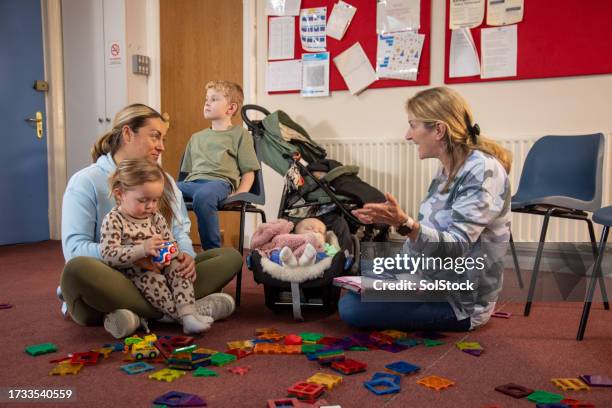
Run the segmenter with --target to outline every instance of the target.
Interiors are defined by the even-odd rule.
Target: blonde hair
[[[122,142],[122,130],[124,126],[128,126],[133,132],[137,132],[139,128],[144,127],[148,119],[154,118],[158,118],[165,121],[165,117],[154,109],[144,104],[133,104],[124,108],[115,115],[113,124],[113,128],[104,134],[97,140],[92,148],[91,153],[92,159],[95,164],[98,158],[109,153],[113,155],[119,150]]]
[[[241,86],[233,82],[221,80],[214,80],[208,82],[205,86],[205,91],[208,91],[210,89],[220,92],[226,97],[229,103],[234,103],[237,105],[237,109],[233,116],[235,116],[242,106],[244,99],[244,95]]]
[[[167,188],[168,184],[167,177],[162,168],[156,163],[143,159],[125,159],[118,164],[116,170],[109,178],[109,185],[110,195],[114,196],[115,189],[120,189],[124,191],[133,189],[148,182],[162,182],[164,186],[164,190],[160,202],[159,210],[167,221],[169,225],[171,225],[173,214],[169,199],[173,194],[172,190]]]
[[[480,134],[480,128],[474,121],[472,112],[466,101],[458,92],[446,87],[437,87],[422,91],[406,101],[406,109],[409,114],[415,116],[411,119],[424,121],[427,128],[433,128],[436,123],[444,124],[446,129],[445,148],[451,160],[451,168],[447,183],[443,190],[447,191],[459,170],[472,150],[479,150],[497,159],[508,174],[511,168],[512,160],[511,152],[504,148],[498,143],[491,139]]]

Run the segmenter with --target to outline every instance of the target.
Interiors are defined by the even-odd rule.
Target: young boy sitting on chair
[[[205,118],[212,122],[211,127],[200,131],[192,135],[187,145],[180,171],[188,173],[185,181],[176,183],[186,199],[193,199],[193,208],[198,220],[198,227],[202,248],[206,250],[221,247],[218,212],[219,204],[229,196],[240,193],[249,192],[255,179],[255,171],[260,169],[252,138],[248,131],[240,125],[233,125],[231,119],[240,109],[243,102],[243,91],[239,85],[226,81],[212,81],[206,84],[206,93],[203,113]]]

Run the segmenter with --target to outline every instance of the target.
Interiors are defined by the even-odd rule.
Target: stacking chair
[[[243,256],[244,242],[244,226],[246,213],[255,213],[259,214],[263,223],[267,222],[264,210],[255,206],[254,204],[265,205],[265,195],[262,170],[260,168],[256,173],[253,185],[248,193],[240,193],[227,198],[219,205],[219,211],[229,211],[240,212],[239,246],[238,250]],[[235,302],[240,307],[242,273],[242,269],[237,273]],[[255,150],[261,167],[260,147],[261,141],[261,136],[256,131],[253,135]],[[249,109],[249,105],[245,105],[240,112],[244,121],[248,119],[246,113]],[[188,211],[193,211],[193,202],[185,199],[185,203]],[[187,173],[183,172],[179,172],[178,181],[182,181],[187,177]],[[182,162],[184,156],[181,160],[181,168]]]
[[[540,215],[544,218],[524,312],[525,317],[529,315],[531,308],[549,221],[551,217],[555,217],[585,221],[587,223],[594,256],[597,257],[597,246],[593,226],[588,213],[595,211],[601,206],[604,145],[605,140],[602,133],[573,136],[545,136],[535,142],[527,156],[521,176],[518,190],[512,198],[511,205],[512,212]],[[516,255],[512,234],[510,240],[512,253],[517,273],[520,278],[520,271]],[[605,308],[609,309],[603,278],[599,278]]]
[[[583,339],[587,323],[597,280],[599,280],[601,285],[604,276],[602,264],[603,259],[610,226],[612,226],[612,206],[609,206],[596,211],[593,215],[593,221],[604,226],[602,232],[598,250],[598,255],[593,270],[587,292],[582,315],[577,336],[577,340],[581,341]]]

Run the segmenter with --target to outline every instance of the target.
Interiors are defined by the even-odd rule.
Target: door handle
[[[29,123],[35,123],[36,125],[36,130],[37,138],[42,139],[43,135],[43,124],[42,113],[40,112],[36,112],[34,117],[26,118],[25,121]]]

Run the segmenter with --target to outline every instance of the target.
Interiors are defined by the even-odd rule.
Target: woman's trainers
[[[235,311],[235,304],[234,300],[230,295],[223,293],[214,293],[195,301],[197,313],[204,316],[209,316],[215,320],[215,321],[224,319],[230,316]]]
[[[114,337],[118,339],[123,338],[132,334],[140,327],[141,323],[140,317],[131,311],[126,309],[118,309],[106,315],[104,319],[104,328]]]

